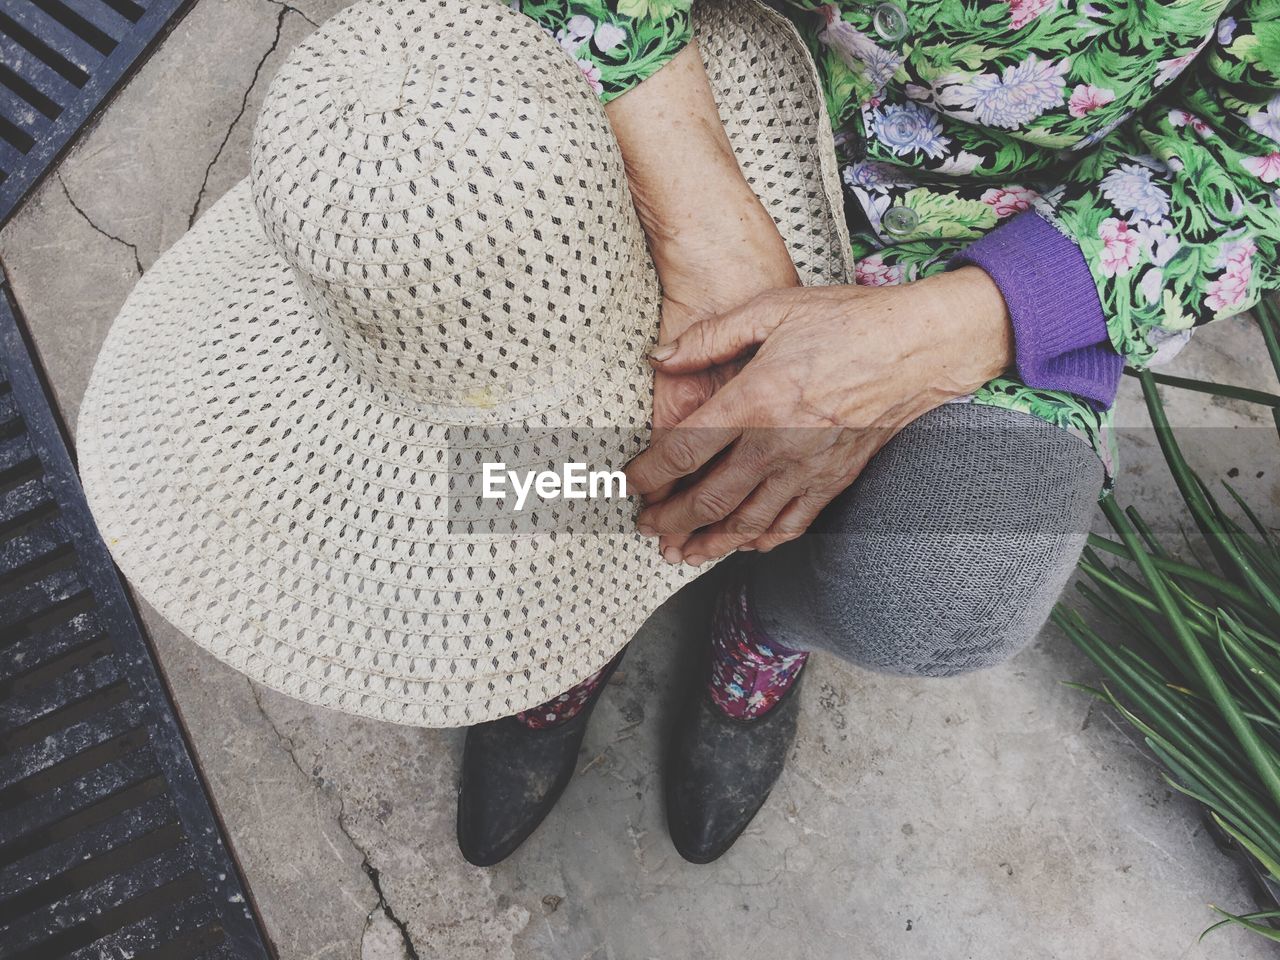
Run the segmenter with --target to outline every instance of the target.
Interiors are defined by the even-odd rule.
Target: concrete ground
[[[452,842],[459,733],[405,729],[311,708],[259,688],[212,660],[153,615],[147,622],[269,931],[284,958],[610,960],[795,957],[1020,960],[1027,958],[1259,958],[1268,955],[1259,939],[1232,930],[1197,943],[1213,902],[1242,911],[1252,906],[1240,873],[1206,838],[1194,807],[1165,787],[1147,755],[1111,714],[1061,683],[1093,676],[1086,662],[1051,628],[1034,647],[999,669],[959,680],[911,682],[867,675],[820,658],[811,668],[798,744],[773,798],[730,855],[709,868],[686,865],[666,839],[659,789],[659,755],[670,686],[698,638],[697,586],[662,608],[645,628],[593,722],[579,774],[549,821],[512,860],[487,871],[463,863]],[[114,315],[135,281],[211,202],[246,173],[250,130],[263,90],[289,48],[341,5],[341,0],[202,0],[0,237],[0,252],[68,421],[73,423],[94,356]],[[1280,519],[1275,433],[1255,409],[1185,395],[1172,410],[1185,435],[1196,463],[1210,479],[1233,477],[1271,523]],[[1173,370],[1276,389],[1255,331],[1242,319],[1203,331]],[[1126,437],[1122,498],[1171,523],[1177,514],[1150,438],[1139,429]],[[1126,424],[1145,424],[1132,382],[1124,390]]]

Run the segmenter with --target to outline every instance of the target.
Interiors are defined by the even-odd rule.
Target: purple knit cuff
[[[1016,373],[1028,387],[1070,392],[1104,409],[1114,402],[1124,363],[1122,358],[1111,346],[1097,289],[1081,250],[1073,241],[1037,214],[1029,211],[1018,214],[955,255],[947,266],[977,265],[989,274],[1002,292],[1011,317],[1014,337]]]

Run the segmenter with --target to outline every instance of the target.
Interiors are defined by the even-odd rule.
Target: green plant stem
[[[1131,522],[1147,544],[1153,555],[1166,558],[1171,556],[1147,525],[1136,507],[1130,506],[1125,511]]]
[[[1275,408],[1280,406],[1280,395],[1243,387],[1151,372],[1149,375],[1156,383],[1181,389],[1215,395]],[[1130,368],[1126,368],[1125,373],[1132,377],[1139,377],[1141,373]]]
[[[1241,682],[1250,689],[1256,702],[1266,709],[1276,712],[1276,705],[1280,703],[1274,696],[1268,697],[1265,688],[1267,684],[1263,682],[1263,676],[1250,657],[1248,652],[1242,649],[1238,642],[1233,643],[1224,632],[1222,639],[1224,656],[1240,678]],[[1275,716],[1280,720],[1280,711]]]
[[[1246,711],[1245,714],[1251,721],[1280,730],[1280,718],[1275,719],[1269,718],[1261,714]],[[1170,685],[1171,688],[1182,695],[1203,703],[1211,703],[1205,697],[1185,687]]]
[[[1244,607],[1256,616],[1267,617],[1269,612],[1255,601],[1248,593],[1235,585],[1203,569],[1159,556],[1151,556],[1152,562],[1156,568],[1169,575],[1186,579],[1199,584]],[[1130,553],[1123,545],[1104,537],[1089,533],[1087,542],[1090,546],[1127,559]]]
[[[1096,566],[1082,560],[1079,566],[1098,584],[1116,593],[1132,605],[1131,614],[1148,625],[1147,634],[1155,645],[1178,666],[1180,674],[1193,682],[1197,677],[1197,673],[1178,645],[1170,642],[1155,623],[1144,615],[1148,613],[1160,616],[1163,612],[1157,603],[1140,591],[1137,586],[1123,582],[1124,572]],[[1194,629],[1208,637],[1212,635],[1207,625],[1198,622]]]
[[[1208,655],[1183,617],[1179,615],[1175,600],[1163,575],[1157,570],[1113,498],[1109,496],[1102,499],[1102,509],[1129,549],[1133,559],[1152,588],[1158,605],[1164,612],[1174,633],[1208,692],[1240,745],[1255,767],[1257,774],[1274,804],[1280,808],[1280,772],[1276,768],[1271,754],[1261,742],[1247,719],[1243,716],[1230,691]]]
[[[1201,531],[1225,572],[1235,568],[1266,605],[1280,612],[1280,596],[1265,583],[1231,538],[1225,535],[1197,479],[1188,466],[1174,437],[1150,371],[1145,371],[1138,375],[1158,440],[1174,479]],[[1118,506],[1113,512],[1123,519]]]
[[[1223,481],[1223,485],[1227,490],[1237,505],[1247,517],[1255,530],[1269,548],[1274,552],[1276,551],[1276,543],[1271,533],[1265,526],[1257,515],[1231,484]],[[1280,554],[1277,554],[1275,560],[1280,561]]]
[[[1250,792],[1240,783],[1232,781],[1228,773],[1211,765],[1205,766],[1202,757],[1188,756],[1189,743],[1180,749],[1113,698],[1112,703],[1127,720],[1147,737],[1148,743],[1167,766],[1184,778],[1190,787],[1203,787],[1219,798],[1209,805],[1215,809],[1231,807],[1229,816],[1247,826],[1260,843],[1277,850],[1277,837],[1265,828],[1269,816],[1258,798]]]
[[[1176,754],[1187,769],[1194,770],[1196,780],[1205,782],[1234,809],[1233,816],[1248,822],[1265,842],[1280,849],[1280,837],[1267,832],[1266,815],[1257,798],[1245,785],[1252,779],[1234,745],[1217,737],[1212,724],[1193,706],[1179,702],[1173,691],[1142,675],[1133,652],[1112,648],[1084,625],[1077,615],[1075,621],[1065,614],[1054,620],[1109,677],[1130,703],[1143,710],[1149,720],[1143,721],[1122,706],[1109,690],[1106,698],[1150,738],[1155,738],[1171,752]],[[1167,734],[1179,736],[1182,748],[1174,747]],[[1147,724],[1158,722],[1167,728],[1162,732]]]

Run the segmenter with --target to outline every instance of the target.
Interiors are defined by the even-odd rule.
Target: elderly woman
[[[1195,326],[1244,311],[1277,282],[1276,251],[1280,233],[1280,0],[1002,0],[846,0],[838,4],[782,3],[816,62],[843,174],[858,285],[802,289],[777,229],[746,183],[729,148],[691,31],[689,0],[512,0],[556,38],[605,104],[664,291],[662,342],[653,352],[656,441],[628,471],[647,504],[638,521],[669,562],[698,565],[736,550],[740,557],[711,617],[707,668],[690,694],[667,763],[667,806],[673,841],[689,861],[718,858],[754,817],[780,772],[795,731],[799,686],[810,650],[823,650],[867,668],[908,676],[943,677],[1004,661],[1037,634],[1079,555],[1094,500],[1112,471],[1107,425],[1123,364],[1150,365],[1181,348]],[[508,854],[538,825],[566,782],[607,670],[511,722],[471,728],[464,770],[458,840],[469,859],[488,864]]]

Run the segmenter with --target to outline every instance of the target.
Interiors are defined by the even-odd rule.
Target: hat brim
[[[224,196],[140,281],[109,333],[87,393],[78,439],[84,481],[92,510],[120,567],[164,617],[220,659],[264,684],[298,698],[364,716],[428,726],[466,725],[527,709],[568,688],[609,661],[657,606],[694,574],[662,563],[652,543],[633,532],[544,533],[521,536],[448,533],[449,473],[462,433],[362,381],[336,352],[295,288],[291,272],[258,224],[246,182]],[[616,427],[620,410],[643,423],[651,377],[643,358],[659,313],[651,291],[638,284],[620,352],[628,361],[603,366],[587,394],[567,398],[556,414],[584,429]],[[622,462],[637,450],[621,446]]]
[[[564,691],[608,662],[656,608],[698,572],[663,563],[651,541],[617,527],[583,534],[456,535],[448,529],[450,454],[461,440],[446,414],[389,396],[359,376],[332,346],[256,217],[247,180],[228,192],[138,283],[108,335],[82,405],[78,436],[82,477],[95,519],[123,572],[162,615],[212,654],[256,681],[307,702],[379,719],[421,726],[465,726],[517,713]],[[776,219],[806,283],[837,283],[848,276],[848,245],[838,207],[831,136],[818,95],[794,89],[799,55],[813,69],[787,21],[755,4],[716,3],[699,14],[701,46],[744,172]],[[656,335],[659,306],[646,252],[641,249],[610,348],[581,391],[556,403],[557,424],[617,429],[621,415],[636,428],[616,446],[610,466],[619,467],[642,447],[653,379],[643,354]],[[778,76],[743,85],[737,66],[744,59]],[[528,410],[505,418],[518,429]]]

